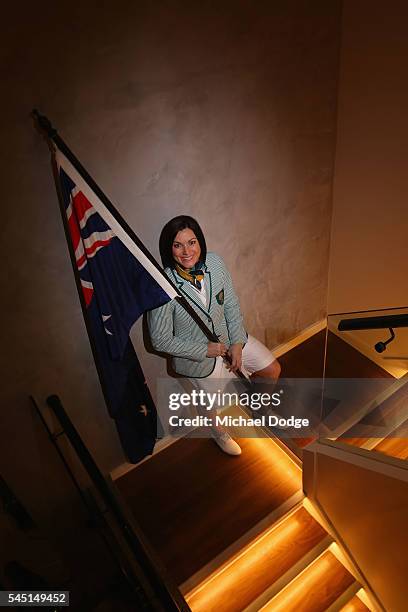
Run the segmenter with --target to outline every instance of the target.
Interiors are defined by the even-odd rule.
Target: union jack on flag
[[[70,235],[74,249],[78,272],[80,273],[80,277],[82,289],[87,308],[93,297],[93,286],[90,278],[90,271],[87,265],[89,259],[93,258],[99,250],[110,243],[115,236],[111,229],[107,228],[102,219],[96,212],[94,208],[81,191],[72,183],[72,187],[70,199],[66,211]],[[61,181],[69,184],[70,181],[68,176],[62,168],[60,174]],[[89,224],[87,220],[93,216]]]
[[[177,292],[165,276],[160,273],[151,261],[129,236],[120,224],[64,155],[57,150],[56,158],[62,196],[72,248],[82,291],[88,332],[99,376],[109,412],[115,420],[123,446],[130,460],[136,462],[152,452],[156,436],[156,410],[129,335],[132,325],[145,311],[158,307],[176,296]]]

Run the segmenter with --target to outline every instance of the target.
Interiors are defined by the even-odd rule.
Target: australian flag
[[[128,235],[62,153],[58,152],[56,156],[63,202],[70,236],[83,296],[87,326],[97,368],[109,413],[114,418],[123,448],[130,462],[135,463],[152,453],[157,435],[157,415],[155,406],[129,335],[132,324],[146,311],[164,304],[176,295],[175,290],[151,263]]]

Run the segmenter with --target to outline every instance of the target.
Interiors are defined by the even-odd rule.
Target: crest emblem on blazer
[[[223,305],[224,301],[224,289],[222,289],[217,295],[216,293],[216,298],[217,302],[221,305]]]

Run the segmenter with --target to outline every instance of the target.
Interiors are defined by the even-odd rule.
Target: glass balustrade
[[[342,313],[329,315],[326,338],[323,392],[322,396],[320,437],[340,442],[403,459],[408,459],[408,307],[388,310]]]

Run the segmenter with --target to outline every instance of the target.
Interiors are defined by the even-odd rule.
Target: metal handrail
[[[369,317],[364,317],[347,319],[343,319],[338,323],[338,331],[364,330],[371,329],[379,329],[403,327],[408,327],[408,314],[397,314],[395,315],[389,315]]]
[[[60,399],[57,395],[50,395],[46,401],[62,428],[62,432],[67,436],[80,461],[107,507],[115,518],[120,531],[129,548],[143,571],[146,580],[161,605],[160,609],[164,612],[190,612],[190,609],[179,591],[170,581],[167,576],[163,577],[163,569],[157,567],[157,562],[153,561],[149,553],[141,535],[136,533],[135,528],[129,521],[119,500],[103,475],[65,410]]]

